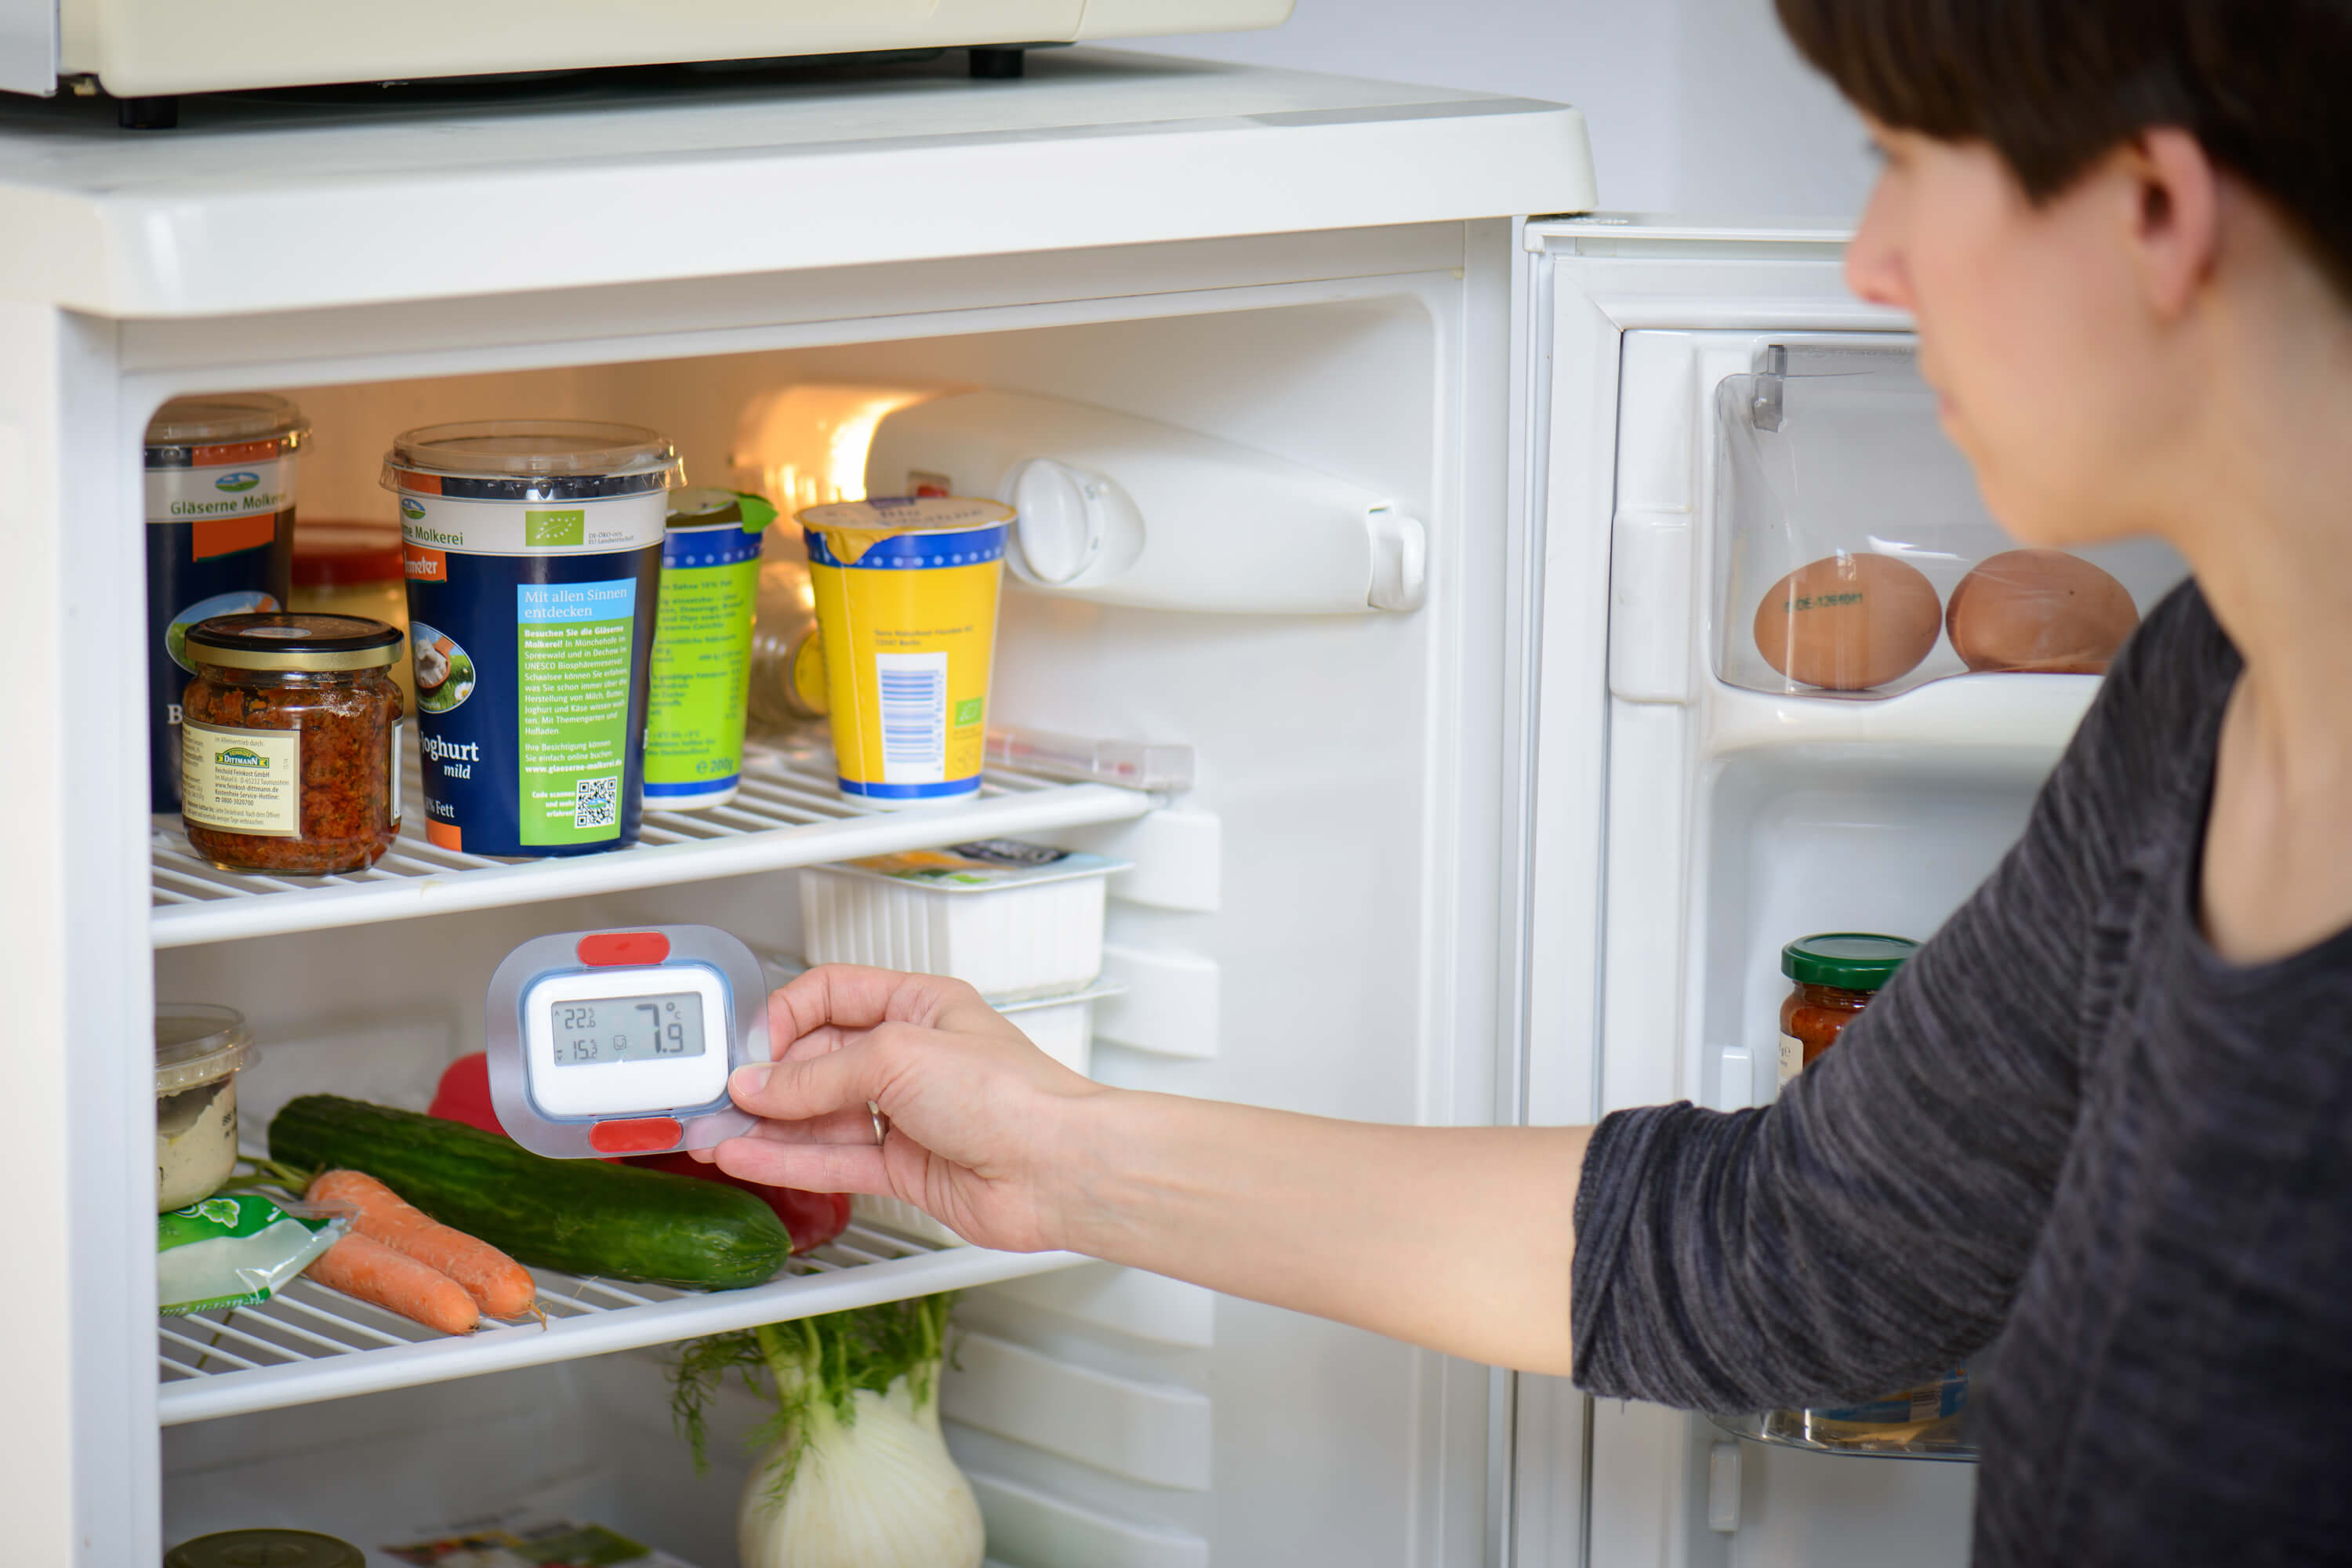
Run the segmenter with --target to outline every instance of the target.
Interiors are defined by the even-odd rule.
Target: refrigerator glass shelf
[[[1813,1453],[1846,1458],[1976,1463],[1979,1452],[1973,1443],[1958,1439],[1941,1439],[1880,1446],[1870,1442],[1832,1444],[1811,1440],[1801,1436],[1791,1422],[1773,1420],[1773,1413],[1736,1415],[1710,1415],[1707,1418],[1717,1429],[1743,1439]]]
[[[854,1224],[834,1242],[792,1260],[791,1272],[760,1287],[704,1293],[639,1283],[620,1283],[532,1269],[546,1322],[487,1328],[467,1337],[446,1336],[302,1278],[264,1304],[158,1320],[159,1420],[165,1426],[297,1405],[670,1342],[710,1333],[976,1286],[1056,1269],[1085,1261],[1072,1253],[1012,1254],[969,1247],[942,1248]]]
[[[955,842],[1139,817],[1159,803],[1151,794],[1107,784],[1055,783],[1009,770],[990,770],[978,800],[889,813],[843,799],[835,791],[830,752],[820,747],[748,746],[740,794],[725,805],[691,812],[646,812],[638,846],[612,853],[511,862],[438,847],[425,837],[422,785],[414,732],[403,726],[404,822],[399,839],[374,868],[346,875],[298,878],[223,871],[193,852],[177,827],[156,829],[152,842],[152,936],[157,949],[559,900],[784,868]]]

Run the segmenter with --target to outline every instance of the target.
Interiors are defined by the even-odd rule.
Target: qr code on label
[[[579,828],[612,826],[615,824],[615,805],[619,781],[617,775],[600,778],[578,780],[575,786],[573,826]]]

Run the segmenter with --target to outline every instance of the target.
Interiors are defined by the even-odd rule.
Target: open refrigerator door
[[[1492,957],[1505,942],[1518,530],[1507,484],[1512,213],[1590,205],[1589,168],[1574,111],[1508,100],[1074,54],[1053,69],[1072,91],[999,100],[922,74],[756,103],[691,94],[576,112],[425,107],[280,134],[265,107],[234,108],[204,144],[224,178],[194,194],[174,183],[188,155],[59,123],[0,141],[0,207],[45,237],[0,259],[0,449],[25,456],[8,531],[21,565],[0,595],[30,649],[20,680],[33,723],[72,742],[8,783],[20,1003],[42,1041],[17,1082],[29,1131],[0,1154],[44,1288],[0,1303],[0,1327],[48,1350],[18,1389],[26,1442],[0,1483],[26,1552],[55,1562],[141,1563],[200,1532],[261,1523],[314,1529],[375,1549],[515,1518],[599,1524],[706,1568],[730,1560],[759,1404],[737,1391],[714,1407],[709,1476],[672,1432],[663,1356],[682,1341],[958,1289],[959,1351],[938,1387],[944,1434],[1007,1568],[1295,1561],[1463,1563],[1487,1551],[1490,1374],[1368,1334],[1072,1258],[950,1247],[865,1215],[753,1284],[714,1289],[547,1263],[530,1273],[538,1318],[443,1335],[307,1279],[262,1302],[158,1319],[149,1041],[158,999],[234,1008],[260,1050],[232,1079],[248,1151],[312,1095],[421,1113],[484,1038],[483,991],[502,954],[545,934],[715,925],[770,955],[813,954],[799,878],[810,867],[1013,843],[1116,862],[1107,884],[1088,1068],[1099,1081],[1385,1121],[1488,1121],[1511,1025],[1497,1011]],[[377,483],[395,436],[445,420],[590,419],[660,432],[697,485],[759,492],[788,510],[944,474],[966,496],[1011,489],[1046,518],[1004,593],[984,714],[988,771],[974,799],[886,812],[860,799],[785,690],[724,803],[637,815],[634,846],[530,858],[429,812],[458,756],[436,724],[517,714],[489,684],[521,618],[476,633],[436,622],[415,689],[423,713],[383,755],[405,816],[364,869],[228,868],[152,815],[140,448],[150,417],[172,398],[283,395],[305,416],[297,523],[439,528],[433,500]],[[601,833],[629,807],[583,775],[568,826]],[[788,216],[696,228],[615,219],[679,210]],[[410,584],[454,570],[421,531],[401,546]],[[355,244],[388,210],[436,215],[397,245]],[[843,143],[844,125],[906,131]]]
[[[1841,279],[1841,235],[1815,230],[1675,226],[1601,219],[1528,226],[1538,347],[1549,351],[1549,445],[1532,451],[1547,552],[1525,1112],[1533,1122],[1589,1122],[1616,1109],[1685,1099],[1725,1110],[1764,1103],[1831,1038],[1782,1017],[1792,987],[1824,978],[1790,943],[1822,934],[1927,939],[1991,869],[2019,832],[2117,644],[2184,572],[2161,546],[2133,544],[2076,554],[2016,549],[1987,515],[1964,461],[1941,433],[1902,319],[1852,300]],[[1849,1411],[1687,1413],[1581,1396],[1553,1380],[1520,1380],[1517,1543],[1521,1563],[1797,1564],[1964,1563],[1972,1490],[1962,1368],[1936,1384]],[[1812,998],[1858,1007],[1879,979],[1854,970]],[[1597,900],[1549,907],[1544,887],[1598,887]],[[1832,941],[1832,954],[1901,949]]]

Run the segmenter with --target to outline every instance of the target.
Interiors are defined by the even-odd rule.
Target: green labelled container
[[[749,671],[763,530],[776,516],[775,508],[755,494],[695,487],[672,493],[664,543],[645,754],[645,804],[648,809],[693,809],[723,805],[737,794],[741,770]]]

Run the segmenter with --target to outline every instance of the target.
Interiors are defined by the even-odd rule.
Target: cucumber
[[[533,1154],[505,1138],[446,1120],[333,1096],[310,1095],[289,1101],[268,1124],[270,1158],[311,1172],[345,1167],[373,1175],[428,1215],[503,1250],[520,1263],[576,1274],[698,1289],[734,1289],[763,1283],[779,1272],[791,1250],[791,1238],[772,1210],[750,1193],[723,1184],[591,1160],[554,1160]]]

